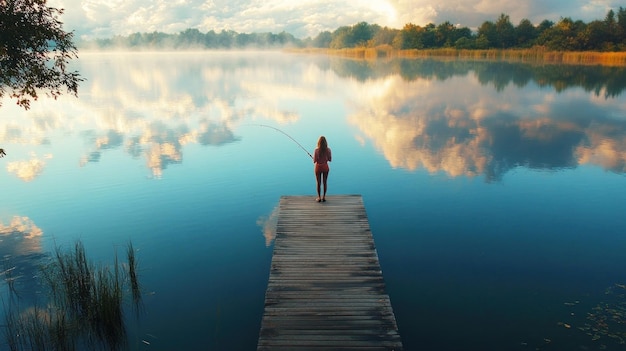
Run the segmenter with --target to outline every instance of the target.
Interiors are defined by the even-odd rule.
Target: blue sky
[[[625,6],[623,0],[429,0],[355,0],[349,1],[317,0],[97,0],[49,0],[49,5],[66,9],[62,19],[66,30],[73,30],[79,38],[109,37],[113,35],[127,35],[131,33],[156,31],[174,33],[190,28],[196,28],[203,32],[211,30],[233,30],[241,33],[286,31],[300,38],[313,37],[325,30],[331,30],[363,21],[400,29],[407,23],[424,25],[430,22],[437,24],[447,21],[474,29],[487,20],[495,21],[501,13],[508,14],[515,25],[524,17],[536,24],[546,19],[556,22],[563,17],[588,21],[604,18],[609,9],[617,10],[621,6]]]

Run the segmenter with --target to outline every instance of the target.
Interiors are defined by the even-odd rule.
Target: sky
[[[66,9],[62,19],[65,30],[74,31],[76,36],[83,39],[106,38],[116,35],[126,35],[137,32],[154,32],[177,33],[189,28],[196,28],[202,32],[232,30],[241,33],[266,32],[278,33],[285,31],[299,38],[313,37],[325,30],[332,31],[342,26],[348,26],[361,22],[401,29],[407,23],[422,25],[430,23],[440,24],[446,21],[474,29],[485,21],[495,21],[503,13],[509,15],[512,23],[517,25],[521,19],[528,19],[536,25],[545,19],[556,22],[566,17],[587,22],[604,18],[609,9],[616,10],[625,5],[623,0],[402,0],[354,0],[350,1],[320,0],[48,0],[49,6]]]

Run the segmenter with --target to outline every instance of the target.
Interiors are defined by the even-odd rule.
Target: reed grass
[[[141,289],[139,284],[139,280],[137,274],[137,262],[135,258],[135,249],[130,241],[127,248],[128,272],[132,298],[133,302],[133,306],[138,308],[141,303]]]
[[[68,325],[64,315],[57,313],[52,309],[45,310],[38,306],[34,306],[25,311],[18,312],[16,311],[7,313],[5,330],[6,342],[10,350],[76,350],[76,346],[72,341],[72,328]]]
[[[588,65],[617,66],[626,66],[626,52],[607,52],[585,51],[580,52],[562,51],[550,51],[540,47],[527,49],[485,50],[473,50],[448,48],[420,50],[416,49],[406,50],[398,50],[386,45],[372,48],[366,47],[335,49],[319,49],[309,48],[291,50],[295,52],[325,54],[357,59],[402,58],[426,58],[433,57],[454,59],[497,60],[524,62]]]
[[[131,291],[133,304],[139,304],[141,299],[137,273],[137,263],[134,250],[131,243],[127,251],[128,265],[121,265],[116,256],[113,266],[97,266],[88,260],[82,243],[78,241],[71,252],[63,252],[57,248],[54,259],[42,269],[42,282],[49,292],[45,310],[37,306],[31,307],[25,312],[14,306],[7,308],[5,334],[10,350],[73,350],[77,349],[116,350],[123,349],[127,343],[127,335],[124,314],[124,291]]]

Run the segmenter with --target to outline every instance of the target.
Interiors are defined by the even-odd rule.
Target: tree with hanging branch
[[[59,17],[63,14],[63,10],[47,6],[46,0],[0,0],[0,99],[6,94],[12,98],[16,99],[18,105],[26,109],[30,107],[31,101],[37,100],[39,93],[44,92],[55,99],[65,91],[76,96],[79,83],[83,80],[77,71],[69,71],[68,64],[70,60],[77,57],[77,50],[73,42],[73,33],[64,31]]]

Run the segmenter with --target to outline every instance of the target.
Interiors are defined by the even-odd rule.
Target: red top
[[[319,148],[316,148],[314,153],[313,162],[319,164],[328,164],[326,163],[332,161],[332,158],[331,149],[327,147],[327,151],[325,155],[320,155],[320,151]]]

